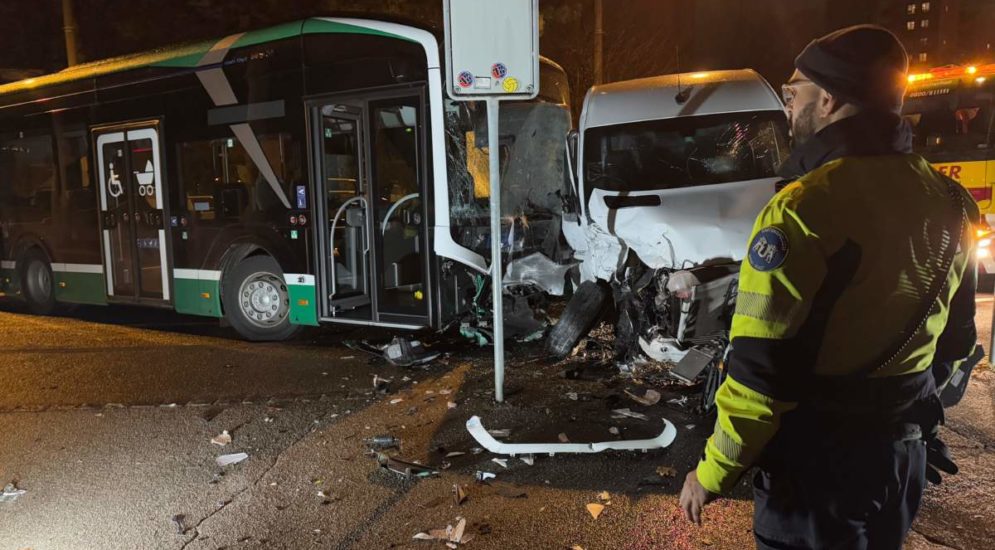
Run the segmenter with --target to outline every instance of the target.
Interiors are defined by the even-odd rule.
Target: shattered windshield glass
[[[544,63],[540,96],[532,101],[503,102],[500,107],[499,140],[502,217],[508,222],[513,221],[520,237],[526,232],[538,229],[536,221],[557,219],[561,208],[561,194],[568,184],[565,165],[565,137],[572,126],[564,75],[559,71],[551,71]],[[489,150],[485,105],[481,102],[455,102],[446,100],[446,128],[450,198],[450,220],[454,239],[462,245],[475,250],[483,250],[488,246],[490,181],[488,160]]]
[[[589,186],[611,191],[647,191],[751,180],[775,176],[776,169],[787,156],[786,123],[784,114],[780,110],[672,118],[592,128],[584,136],[584,176]]]

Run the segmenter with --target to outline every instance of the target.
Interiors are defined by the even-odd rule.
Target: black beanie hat
[[[908,59],[905,49],[897,37],[885,28],[874,25],[859,25],[841,29],[812,41],[796,58],[795,67],[817,85],[842,100],[865,108],[880,109],[896,112],[900,110],[907,81]]]

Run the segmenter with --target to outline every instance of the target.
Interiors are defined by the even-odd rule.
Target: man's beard
[[[792,118],[791,144],[794,149],[805,144],[816,132],[816,120],[815,109],[816,105],[814,102],[808,104]]]

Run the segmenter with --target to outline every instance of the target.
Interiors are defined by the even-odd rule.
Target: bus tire
[[[577,287],[558,321],[552,328],[547,338],[546,347],[547,352],[556,359],[561,359],[567,356],[582,338],[587,334],[602,315],[609,297],[609,291],[606,286],[593,281],[585,281]]]
[[[53,272],[47,257],[43,252],[36,248],[32,248],[23,255],[18,263],[21,293],[26,303],[29,312],[36,315],[51,315],[56,310],[55,288]]]
[[[223,277],[222,301],[227,322],[237,331],[240,336],[249,341],[282,341],[288,339],[298,332],[301,327],[290,322],[290,298],[283,272],[279,265],[272,257],[265,255],[258,255],[245,258],[226,271]]]

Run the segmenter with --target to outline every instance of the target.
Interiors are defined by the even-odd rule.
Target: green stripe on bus
[[[180,313],[221,318],[222,314],[220,295],[220,282],[216,280],[204,280],[180,278],[174,278],[173,284],[174,296],[174,309]]]
[[[314,285],[308,285],[288,284],[288,292],[290,300],[290,323],[297,325],[319,326],[316,306],[316,291]]]
[[[99,305],[106,305],[106,282],[103,273],[66,272],[56,271],[53,275],[55,283],[55,299],[60,302]]]
[[[413,40],[407,37],[367,27],[322,19],[309,19],[304,21],[302,32],[304,34],[330,33],[335,34],[361,34],[379,36],[414,42]]]

